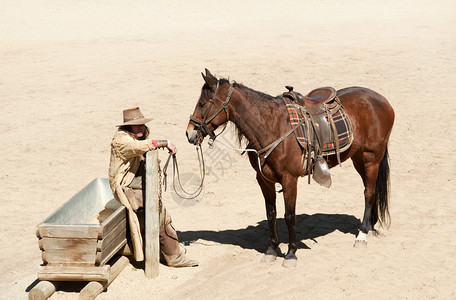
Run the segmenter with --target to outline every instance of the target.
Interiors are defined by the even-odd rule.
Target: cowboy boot
[[[168,266],[173,267],[194,267],[199,265],[198,261],[190,259],[186,256],[186,251],[184,247],[179,243],[177,238],[177,234],[171,224],[167,224],[160,227],[160,248],[164,258]]]
[[[196,260],[192,260],[187,257],[185,248],[179,243],[177,234],[175,230],[172,225],[172,220],[166,209],[163,206],[160,216],[160,228],[159,237],[161,254],[162,254],[168,266],[173,267],[194,267],[199,265],[199,262]]]

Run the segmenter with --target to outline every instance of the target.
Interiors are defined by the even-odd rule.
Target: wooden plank
[[[82,242],[85,240],[78,240],[74,243],[75,247],[71,248],[63,247],[65,248],[45,248],[47,249],[40,254],[42,258],[44,263],[67,263],[82,264],[80,263],[95,265],[95,261],[97,253],[97,240],[94,239],[91,241]]]
[[[60,282],[40,281],[36,286],[31,289],[28,295],[28,299],[31,300],[45,300],[49,298],[56,290],[60,284]]]
[[[158,151],[156,150],[146,152],[146,175],[145,198],[145,273],[146,277],[151,278],[157,277],[159,273],[159,255],[160,251],[159,246],[159,189],[158,162]]]
[[[123,205],[116,210],[116,211],[103,221],[100,225],[98,236],[98,238],[102,239],[117,226],[119,222],[120,222],[124,219],[126,219],[126,209]]]
[[[90,239],[66,238],[45,238],[41,239],[44,250],[42,256],[43,262],[48,263],[87,263],[95,265],[97,243],[97,239],[94,238]]]
[[[127,243],[126,236],[126,228],[124,228],[122,233],[117,236],[114,240],[103,249],[103,251],[97,253],[95,265],[99,265],[101,266],[103,265],[111,258]]]
[[[38,234],[42,237],[61,238],[98,238],[98,234],[100,225],[94,224],[70,225],[58,225],[52,224],[54,225],[44,224],[39,225],[39,230]]]
[[[42,257],[43,263],[48,264],[50,263],[55,264],[72,264],[76,265],[77,264],[90,265],[94,266],[96,259],[96,251],[90,252],[76,253],[72,253],[68,255],[65,254],[65,251],[58,251],[48,250],[42,252]]]
[[[94,299],[109,286],[112,282],[121,272],[129,263],[128,257],[122,256],[110,267],[109,277],[107,281],[99,282],[92,281],[85,286],[80,292],[79,300],[90,300]]]
[[[67,250],[76,249],[84,251],[96,251],[96,247],[98,240],[94,238],[90,239],[80,238],[46,238],[45,236],[42,240],[44,250]]]
[[[98,242],[97,251],[101,252],[104,248],[114,240],[118,235],[123,234],[126,239],[126,235],[124,232],[126,229],[126,225],[127,221],[128,220],[124,219],[118,223],[116,227],[111,230],[102,240],[98,240]]]
[[[48,265],[46,266],[40,266],[38,273],[38,279],[42,280],[57,281],[104,281],[109,279],[109,274],[110,266],[106,265],[101,267],[89,266],[76,266],[54,265]]]

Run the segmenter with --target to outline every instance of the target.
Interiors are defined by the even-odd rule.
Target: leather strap
[[[335,123],[331,114],[328,114],[328,116],[331,126],[332,129],[334,134],[334,138],[336,149],[336,154],[337,160],[339,165],[341,165],[340,154],[340,149],[339,142],[338,133],[336,129]]]
[[[282,136],[277,140],[270,144],[264,148],[258,151],[257,154],[260,155],[267,151],[266,155],[264,156],[265,160],[279,144],[287,137],[302,125],[304,122],[302,119],[296,126],[289,130],[286,134]]]

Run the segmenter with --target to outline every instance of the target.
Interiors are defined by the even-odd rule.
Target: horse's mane
[[[261,101],[267,101],[275,99],[279,98],[278,97],[274,97],[270,95],[257,91],[242,84],[235,81],[230,81],[229,79],[223,78],[219,78],[218,81],[220,85],[227,84],[233,84],[233,87],[238,88],[244,92],[253,95],[257,99]],[[204,84],[203,88],[203,92],[209,92],[210,90],[208,85]]]
[[[252,100],[256,102],[255,105],[259,107],[267,105],[269,101],[277,100],[280,97],[274,97],[270,95],[257,91],[237,82],[233,81],[232,83],[234,88],[237,88],[243,92],[250,95]],[[237,134],[239,148],[240,146],[241,148],[243,140],[247,140],[244,133],[242,129],[235,125],[234,128],[236,136]],[[230,84],[230,80],[225,78],[220,78],[219,81],[220,85],[225,84],[225,83]]]
[[[245,86],[242,84],[235,82],[234,82],[233,86],[238,88],[245,92],[253,95],[257,97],[255,98],[262,101],[269,101],[277,98],[270,95],[266,94],[262,92],[257,91]]]

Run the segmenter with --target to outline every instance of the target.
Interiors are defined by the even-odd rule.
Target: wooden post
[[[79,299],[82,300],[90,300],[94,299],[108,287],[112,282],[121,272],[129,263],[129,259],[125,256],[121,256],[111,265],[110,270],[109,277],[107,281],[100,282],[94,281],[89,282],[80,292]]]
[[[146,153],[146,170],[145,201],[144,208],[145,206],[145,275],[149,278],[156,278],[159,273],[159,259],[160,255],[159,236],[159,185],[158,162],[158,150],[153,150]]]
[[[31,289],[28,295],[28,299],[31,300],[43,300],[47,299],[55,292],[57,287],[59,286],[60,282],[42,281],[40,281],[35,287]]]

